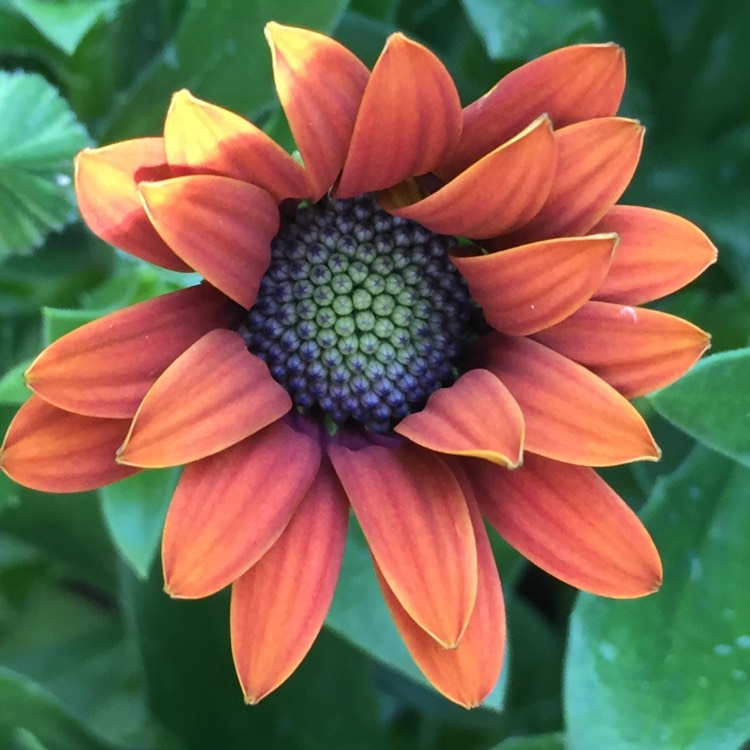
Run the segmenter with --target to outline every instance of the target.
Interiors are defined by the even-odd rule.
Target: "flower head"
[[[146,468],[185,465],[166,519],[162,549],[166,590],[175,597],[200,598],[232,585],[231,632],[236,668],[248,702],[255,702],[282,683],[302,660],[322,625],[335,589],[351,507],[367,539],[387,604],[410,652],[437,689],[463,706],[477,705],[493,687],[501,669],[506,631],[501,586],[482,518],[530,560],[573,586],[608,596],[635,597],[657,590],[662,577],[658,552],[637,517],[592,469],[660,456],[648,427],[628,400],[676,380],[708,348],[708,334],[673,316],[638,306],[683,287],[715,260],[715,249],[699,229],[677,216],[647,208],[615,205],[631,179],[640,155],[643,127],[616,115],[626,78],[623,53],[615,45],[580,45],[552,52],[516,70],[462,111],[452,78],[431,51],[399,34],[392,35],[371,72],[347,49],[319,33],[272,23],[267,26],[276,87],[300,153],[301,164],[245,119],[182,91],[174,95],[161,137],[135,139],[80,153],[76,165],[76,189],[83,218],[99,237],[161,268],[199,272],[205,282],[118,311],[74,331],[49,346],[28,369],[27,382],[34,393],[12,422],[0,454],[1,467],[18,483],[60,493],[97,488]]]

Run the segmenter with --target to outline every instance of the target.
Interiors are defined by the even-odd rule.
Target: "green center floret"
[[[456,238],[433,234],[418,224],[383,212],[369,195],[350,200],[323,200],[316,205],[299,207],[291,218],[284,218],[272,245],[272,262],[261,283],[257,301],[238,328],[249,349],[267,363],[273,377],[286,388],[298,408],[340,426],[354,422],[371,431],[385,433],[409,413],[421,409],[431,392],[454,381],[458,373],[454,361],[470,334],[471,301],[465,283],[447,256]]]

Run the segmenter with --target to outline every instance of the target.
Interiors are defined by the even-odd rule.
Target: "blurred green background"
[[[713,354],[678,384],[638,403],[665,451],[662,462],[605,471],[606,478],[642,514],[663,555],[666,582],[660,594],[639,602],[615,602],[580,594],[535,569],[493,537],[509,610],[510,643],[505,672],[485,707],[466,713],[431,691],[414,667],[388,618],[359,535],[352,534],[329,623],[303,665],[284,686],[253,709],[244,706],[230,658],[226,595],[199,602],[172,602],[162,591],[157,547],[174,471],[150,472],[96,493],[53,497],[19,488],[0,473],[0,750],[194,750],[248,748],[381,750],[738,750],[750,737],[750,481],[750,321],[750,4],[741,0],[108,0],[0,0],[0,429],[27,395],[20,374],[41,346],[102,313],[169,290],[182,283],[175,275],[137,263],[97,241],[81,224],[72,194],[72,157],[84,145],[159,133],[172,91],[183,88],[257,121],[289,149],[293,144],[275,98],[263,25],[270,19],[331,32],[371,66],[390,32],[399,29],[435,50],[455,76],[465,104],[486,91],[506,72],[537,55],[569,43],[614,40],[627,49],[628,87],[621,113],[641,119],[648,128],[644,157],[624,201],[675,211],[699,224],[720,248],[720,262],[688,289],[658,304],[713,333]]]

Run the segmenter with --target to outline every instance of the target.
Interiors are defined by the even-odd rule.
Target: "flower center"
[[[471,299],[465,284],[447,254],[456,243],[456,238],[433,234],[419,224],[385,213],[369,195],[349,200],[324,199],[316,205],[298,207],[292,217],[285,217],[271,246],[271,263],[261,283],[257,300],[237,329],[246,341],[248,349],[266,362],[273,377],[287,390],[299,410],[323,417],[331,428],[357,422],[364,429],[384,434],[410,412],[421,409],[430,394],[458,377],[455,360],[470,333]]]

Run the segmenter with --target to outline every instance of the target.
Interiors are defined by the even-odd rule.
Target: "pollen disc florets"
[[[286,388],[299,410],[321,414],[339,426],[352,420],[368,430],[383,433],[412,411],[421,408],[431,392],[454,381],[457,373],[454,361],[470,333],[471,302],[467,287],[447,255],[456,238],[433,234],[420,225],[385,213],[369,195],[349,200],[324,199],[316,205],[298,207],[291,218],[284,218],[272,245],[270,266],[262,281],[256,302],[238,328],[249,349],[267,363],[273,377]]]

